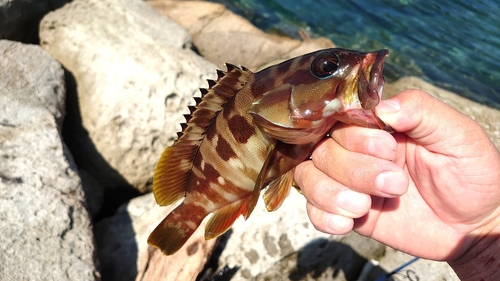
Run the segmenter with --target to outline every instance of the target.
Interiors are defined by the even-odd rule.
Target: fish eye
[[[331,75],[338,69],[339,65],[339,61],[338,56],[330,52],[320,53],[312,62],[311,65],[310,70],[312,74],[319,78],[325,78]]]

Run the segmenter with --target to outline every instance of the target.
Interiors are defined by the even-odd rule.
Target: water
[[[244,16],[261,29],[297,38],[299,29],[303,28],[315,36],[324,36],[329,38],[339,47],[369,51],[382,48],[390,49],[390,55],[387,61],[385,74],[389,81],[408,75],[415,75],[438,86],[452,91],[475,101],[500,109],[500,25],[498,20],[500,15],[500,1],[493,0],[475,1],[461,0],[453,1],[393,0],[361,1],[341,0],[337,1],[323,0],[213,0],[224,4],[233,11]]]

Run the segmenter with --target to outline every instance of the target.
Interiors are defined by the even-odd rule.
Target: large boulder
[[[145,1],[163,14],[177,22],[189,32],[198,51],[206,58],[216,64],[218,68],[224,69],[224,63],[240,64],[252,70],[257,70],[270,63],[290,58],[321,49],[334,47],[333,43],[327,38],[309,38],[305,31],[300,32],[303,37],[303,41],[266,33],[252,25],[248,20],[229,11],[224,5],[212,2],[198,1],[152,0]]]
[[[60,130],[64,115],[64,102],[65,94],[64,73],[62,67],[39,46],[29,45],[0,40],[0,126],[0,259],[1,263],[0,280],[100,280],[100,275],[98,271],[90,217],[86,208],[85,196],[77,169],[69,152],[60,138]]]
[[[215,76],[215,66],[191,51],[189,34],[174,22],[158,14],[150,6],[139,0],[77,0],[48,15],[42,20],[40,29],[41,45],[67,69],[73,74],[77,86],[76,109],[70,112],[68,118],[75,121],[75,126],[82,124],[83,128],[68,142],[79,166],[108,188],[131,186],[142,192],[150,190],[155,164],[165,147],[176,138],[176,132],[181,130],[179,124],[184,121],[182,114],[188,113],[187,105],[193,103],[192,96],[198,93],[198,88],[207,85],[205,79]]]

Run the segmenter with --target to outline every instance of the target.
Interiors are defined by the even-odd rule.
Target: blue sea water
[[[418,76],[438,86],[450,90],[475,101],[495,107],[500,109],[500,0],[480,0],[476,1],[462,0],[447,1],[401,0],[337,0],[211,0],[225,4],[228,8],[245,17],[261,29],[298,38],[298,30],[302,28],[314,36],[324,36],[329,38],[339,47],[368,51],[384,48],[391,50],[386,65],[385,76],[388,81],[409,75]]]

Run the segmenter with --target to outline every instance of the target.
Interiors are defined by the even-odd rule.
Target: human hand
[[[387,101],[382,101],[376,109],[378,116],[397,132],[392,135],[384,131],[337,123],[331,133],[331,137],[321,142],[313,152],[312,159],[296,166],[295,179],[308,201],[307,208],[310,219],[318,230],[333,234],[345,234],[352,230],[412,255],[430,259],[452,261],[464,256],[485,237],[497,237],[496,244],[500,243],[500,153],[477,123],[440,101],[421,91],[408,90]]]

